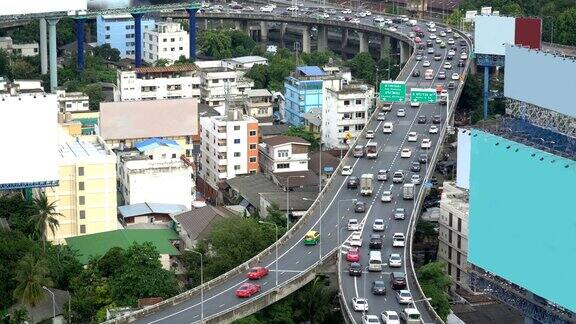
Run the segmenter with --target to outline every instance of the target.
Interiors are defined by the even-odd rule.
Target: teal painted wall
[[[531,291],[572,311],[576,311],[576,162],[563,158],[477,130],[473,130],[471,150],[469,245],[468,257],[470,262]]]

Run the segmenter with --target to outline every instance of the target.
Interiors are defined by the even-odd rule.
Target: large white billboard
[[[487,15],[480,15],[475,17],[475,32],[474,36],[475,48],[475,54],[505,55],[505,44],[515,44],[515,17],[503,17]]]
[[[47,182],[58,180],[57,155],[58,151],[57,132],[57,115],[58,111],[56,95],[39,93],[35,95],[31,94],[16,96],[0,95],[0,137],[2,141],[2,156],[0,160],[0,184],[16,186],[24,184]]]
[[[64,12],[82,10],[87,10],[87,0],[27,0],[13,1],[7,0],[5,1],[1,1],[0,10],[0,16],[7,15],[36,14],[41,13],[60,12]]]
[[[471,156],[471,130],[467,129],[459,129],[457,139],[457,163],[456,184],[459,188],[469,189],[470,172]]]
[[[529,103],[570,116],[576,117],[576,102],[572,97],[576,89],[576,61],[570,58],[566,58],[535,50],[514,46],[506,46],[504,82],[504,95],[509,98]]]

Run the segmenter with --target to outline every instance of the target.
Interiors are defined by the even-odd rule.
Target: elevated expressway
[[[401,185],[392,185],[391,180],[384,182],[375,182],[375,193],[369,198],[360,197],[359,190],[346,190],[347,177],[340,176],[342,165],[353,165],[355,175],[359,176],[364,173],[375,173],[380,169],[399,170],[409,170],[409,164],[419,153],[420,140],[425,137],[432,138],[432,146],[429,151],[432,160],[420,173],[428,178],[432,171],[456,103],[463,87],[463,82],[457,81],[456,89],[450,91],[449,109],[436,104],[422,105],[418,108],[411,108],[405,104],[395,104],[385,120],[394,122],[394,133],[382,134],[381,121],[376,121],[377,109],[364,130],[375,130],[379,151],[378,159],[353,158],[349,151],[306,214],[275,244],[245,263],[200,287],[195,288],[165,301],[110,321],[117,323],[135,322],[140,323],[196,323],[201,322],[216,323],[229,322],[253,313],[288,295],[312,280],[324,266],[339,261],[339,281],[342,301],[345,305],[344,314],[347,322],[360,322],[360,314],[349,311],[351,297],[367,295],[370,305],[369,314],[378,314],[385,310],[401,311],[405,307],[398,304],[388,283],[388,266],[381,273],[364,274],[359,280],[352,279],[344,272],[348,266],[338,260],[347,247],[346,219],[354,217],[362,220],[364,245],[361,251],[363,263],[366,264],[368,252],[367,246],[372,222],[375,218],[384,218],[388,225],[382,251],[384,260],[391,251],[391,236],[395,231],[407,234],[407,246],[403,249],[395,248],[403,257],[402,271],[407,272],[409,288],[416,302],[425,322],[441,322],[424,297],[416,281],[411,259],[411,243],[419,210],[424,196],[423,185],[417,186],[416,200],[403,201],[399,196]],[[329,19],[321,20],[308,17],[293,17],[282,8],[277,8],[275,13],[225,13],[197,14],[199,18],[263,22],[278,22],[323,28],[345,28],[367,34],[389,36],[413,46],[412,40],[407,36],[409,28],[405,26],[395,32],[378,28],[370,17],[362,19],[358,24]],[[407,88],[418,87],[432,87],[438,83],[446,85],[450,78],[451,71],[457,71],[458,54],[453,60],[453,70],[447,70],[447,80],[437,81],[437,74],[447,52],[436,45],[436,53],[442,51],[442,61],[435,61],[428,55],[434,70],[434,80],[425,81],[423,77],[412,77],[412,70],[419,69],[422,74],[425,70],[412,54],[397,79],[407,81]],[[246,280],[245,275],[249,268],[256,265],[269,267],[270,274],[257,282],[262,285],[262,291],[248,299],[239,299],[234,294],[237,287]],[[364,293],[363,282],[365,277],[367,290],[372,280],[382,277],[386,281],[388,296],[370,296]],[[303,246],[302,239],[310,229],[321,232],[321,243],[314,246]],[[352,215],[350,198],[365,201],[367,205],[367,213]],[[440,134],[428,135],[432,115],[441,115]],[[390,220],[394,207],[404,207],[408,213],[403,221]],[[383,190],[392,190],[395,197],[392,203],[385,204],[380,202],[380,196]],[[400,158],[399,151],[406,147],[412,148],[413,156],[409,159]],[[411,131],[419,132],[419,142],[406,142],[407,135]],[[428,120],[424,126],[415,122],[418,115],[426,115]],[[395,113],[399,107],[405,107],[406,117],[396,117]],[[459,69],[464,79],[470,63],[466,60],[466,66]],[[276,264],[275,251],[278,247],[278,263],[277,284],[275,270]],[[355,140],[359,144],[366,144],[367,140],[362,136]],[[462,35],[467,42],[470,50],[470,40]],[[339,206],[341,219],[337,218]]]

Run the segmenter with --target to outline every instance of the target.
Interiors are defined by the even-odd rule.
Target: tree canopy
[[[423,291],[427,298],[431,298],[430,302],[432,306],[441,318],[446,321],[450,311],[449,297],[447,291],[451,283],[451,279],[444,273],[445,263],[439,262],[432,262],[420,267],[417,271],[417,276]]]

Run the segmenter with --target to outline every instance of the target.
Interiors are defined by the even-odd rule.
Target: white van
[[[417,24],[417,20],[414,19],[410,19],[407,24],[409,26],[416,26]]]
[[[405,308],[401,314],[401,318],[403,319],[404,323],[411,324],[420,324],[422,323],[421,318],[421,316],[419,312],[416,308]]]
[[[381,271],[382,269],[382,259],[381,252],[379,251],[370,251],[369,267],[368,268],[369,271]]]
[[[383,133],[387,133],[389,134],[393,132],[393,124],[390,122],[385,122],[382,127],[383,127]]]

